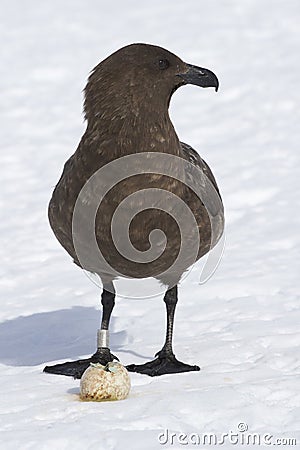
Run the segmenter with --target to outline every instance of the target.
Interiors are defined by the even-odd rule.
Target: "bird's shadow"
[[[0,363],[15,366],[33,366],[52,361],[63,359],[76,359],[85,355],[90,355],[94,353],[96,346],[96,331],[99,327],[100,313],[94,308],[77,306],[70,309],[65,309],[42,313],[37,313],[30,316],[23,316],[0,323]],[[146,358],[147,357],[121,348],[128,343],[128,337],[126,331],[114,332],[114,321],[112,318],[111,327],[111,348],[113,352],[123,352],[130,353],[137,356]]]

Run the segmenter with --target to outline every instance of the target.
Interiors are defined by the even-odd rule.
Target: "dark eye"
[[[168,60],[166,59],[160,59],[158,63],[159,67],[159,69],[164,70],[168,68],[170,64]]]

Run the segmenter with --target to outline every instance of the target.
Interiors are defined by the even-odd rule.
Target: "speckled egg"
[[[118,362],[114,361],[104,366],[98,363],[91,363],[90,365],[83,374],[80,383],[80,399],[87,401],[99,401],[120,400],[125,399],[128,395],[131,387],[130,378],[128,372],[124,366]]]

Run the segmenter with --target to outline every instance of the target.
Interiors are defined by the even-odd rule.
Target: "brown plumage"
[[[214,246],[222,235],[224,223],[223,208],[216,182],[209,167],[189,145],[180,142],[169,117],[168,110],[171,97],[178,87],[188,83],[205,87],[212,86],[218,89],[218,80],[211,71],[187,64],[168,51],[159,47],[145,44],[133,44],[119,50],[97,65],[90,75],[85,91],[84,111],[87,122],[87,128],[74,155],[66,162],[62,175],[53,193],[49,206],[49,220],[56,237],[78,265],[99,275],[104,285],[102,303],[104,308],[101,329],[107,331],[114,300],[113,280],[119,275],[131,278],[155,277],[167,286],[167,291],[164,299],[167,305],[168,325],[166,342],[157,359],[141,366],[130,365],[128,369],[151,375],[200,369],[177,361],[171,348],[173,318],[177,297],[177,284],[185,270]],[[121,225],[131,218],[138,202],[141,210],[130,222],[129,235],[133,248],[145,253],[150,248],[149,235],[155,229],[162,230],[166,237],[164,252],[160,253],[163,243],[158,241],[153,244],[160,256],[149,262],[132,261],[117,250],[118,244],[123,245],[120,236],[111,237],[111,222],[119,204],[130,195],[142,190],[158,189],[171,193],[167,198],[160,198],[159,192],[155,190],[151,209],[144,203],[143,196],[133,197],[121,212]],[[82,189],[95,172],[122,157],[122,170],[126,173],[132,169],[133,163],[137,165],[135,174],[116,184],[107,194],[99,206],[100,201],[97,189],[109,179],[110,171],[96,180],[97,185],[81,196]],[[189,228],[184,255],[179,263],[173,267],[182,245],[179,225],[172,216],[173,212],[183,215],[185,211],[176,202],[170,207],[173,197],[181,200],[192,212],[196,220],[196,229]],[[85,231],[88,227],[89,214],[76,214],[77,228],[73,227],[75,205],[84,208],[98,209],[95,222],[95,234],[98,246],[108,266],[93,256],[93,246]],[[46,368],[50,372],[80,377],[90,359]],[[151,152],[149,158],[155,158],[157,169],[155,173],[147,173],[147,164],[138,162],[139,155],[128,161],[125,156],[139,154],[145,155]],[[106,363],[113,358],[107,346],[99,347],[92,359]],[[196,249],[196,257],[190,257],[195,250],[196,236],[199,230],[200,242]],[[167,164],[160,159],[160,154],[170,155]],[[193,190],[195,185],[201,192],[200,198]]]

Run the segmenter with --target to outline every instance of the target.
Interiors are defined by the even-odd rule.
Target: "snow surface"
[[[237,430],[238,423],[247,423],[248,431],[300,440],[299,333],[299,162],[299,104],[300,4],[298,0],[220,0],[150,1],[52,0],[48,2],[33,0],[2,0],[1,49],[1,221],[0,225],[1,321],[0,325],[1,449],[147,449],[196,447],[174,441],[173,445],[159,443],[157,436],[166,429],[178,433],[224,433]],[[132,42],[148,42],[168,48],[188,62],[212,69],[217,73],[221,84],[219,93],[190,86],[180,89],[172,100],[171,115],[180,138],[194,147],[209,163],[217,178],[226,206],[227,242],[221,265],[208,283],[200,286],[197,265],[182,284],[175,328],[175,350],[178,358],[201,366],[201,372],[165,376],[153,378],[132,373],[132,392],[126,401],[105,403],[85,403],[78,400],[79,382],[72,379],[41,373],[45,363],[90,355],[95,349],[95,334],[100,319],[99,290],[71,261],[54,237],[47,222],[47,204],[65,161],[74,152],[85,127],[82,114],[82,92],[89,70],[117,48]],[[111,348],[124,364],[148,361],[163,344],[165,321],[162,299],[134,300],[119,298],[112,322]],[[227,442],[221,448],[243,448],[242,444],[234,445]]]

